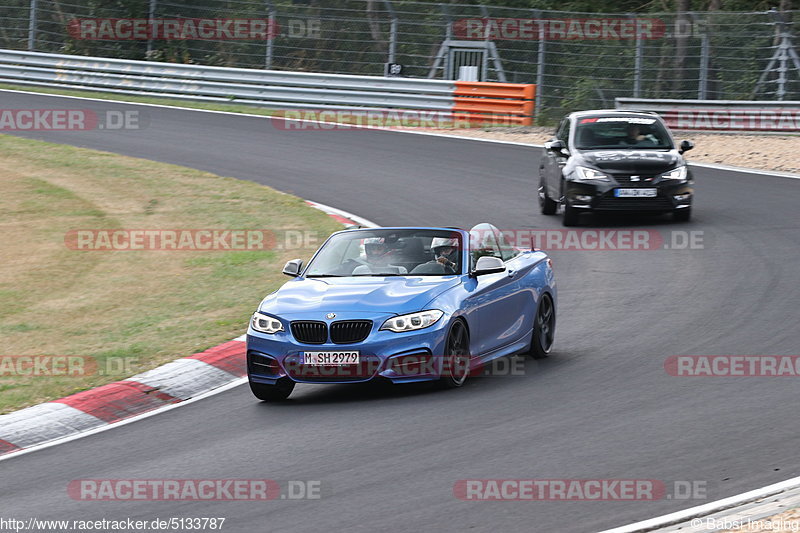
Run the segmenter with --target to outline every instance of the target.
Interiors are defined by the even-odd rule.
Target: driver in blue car
[[[361,275],[377,273],[406,274],[407,270],[401,266],[393,266],[389,264],[394,259],[394,255],[384,238],[368,238],[364,240],[364,255],[363,264],[357,267],[353,270],[352,275]]]

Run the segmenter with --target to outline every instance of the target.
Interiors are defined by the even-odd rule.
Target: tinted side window
[[[570,121],[567,117],[562,123],[557,136],[559,140],[563,141],[566,146],[569,142],[570,126]]]
[[[570,126],[570,122],[568,118],[563,119],[556,132],[556,138],[565,142],[566,144],[568,141],[569,132]]]

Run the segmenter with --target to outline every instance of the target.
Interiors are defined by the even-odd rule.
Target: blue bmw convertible
[[[305,266],[300,259],[289,261],[282,272],[293,278],[263,300],[251,319],[247,333],[247,365],[250,388],[257,398],[267,401],[285,401],[297,383],[348,383],[382,379],[397,383],[436,381],[445,388],[460,387],[472,370],[500,357],[525,352],[536,358],[546,357],[553,346],[556,318],[556,285],[550,259],[543,251],[519,249],[508,244],[501,231],[489,224],[480,224],[468,231],[450,228],[403,227],[344,230],[331,235]]]

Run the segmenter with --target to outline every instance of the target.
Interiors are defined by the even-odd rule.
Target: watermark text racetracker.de
[[[411,130],[440,129],[455,129],[475,127],[499,127],[516,125],[511,114],[483,114],[479,116],[456,112],[446,111],[402,110],[361,110],[328,108],[326,109],[306,109],[278,110],[273,114],[271,123],[274,128],[282,131],[299,132],[316,131],[320,132],[337,131],[367,131],[371,128]]]
[[[564,19],[504,18],[490,18],[466,18],[457,20],[453,24],[454,33],[458,39],[499,40],[617,40],[640,39],[659,39],[664,37],[666,30],[664,20],[649,18],[568,18]]]
[[[265,40],[274,38],[278,33],[277,21],[271,19],[175,18],[171,19],[119,18],[75,18],[70,21],[67,28],[71,38],[79,40],[148,40],[152,39],[167,40]]]
[[[285,480],[261,479],[75,479],[67,484],[67,494],[71,499],[81,501],[257,501],[283,500],[320,500],[323,496],[322,480]]]
[[[471,364],[465,358],[450,355],[412,354],[391,357],[384,363],[380,357],[366,357],[355,363],[346,363],[352,352],[330,352],[329,357],[341,360],[325,365],[309,364],[301,357],[286,357],[279,366],[276,360],[264,358],[257,355],[249,356],[249,362],[258,373],[277,375],[285,373],[295,378],[306,379],[351,379],[355,378],[368,379],[385,370],[390,372],[392,378],[451,375],[462,375],[466,373],[470,378],[489,377],[517,377],[526,375],[525,359],[521,358],[499,358],[486,363]]]
[[[165,229],[118,229],[74,229],[67,232],[64,237],[65,246],[70,250],[81,251],[243,251],[311,249],[317,247],[322,237],[319,232],[307,230],[235,229],[214,228],[196,229],[183,228]]]
[[[239,40],[264,41],[280,37],[318,39],[322,37],[322,19],[304,18],[295,18],[285,19],[282,25],[274,18],[81,18],[74,18],[68,24],[68,32],[74,40],[119,40],[123,41],[138,40],[212,40],[216,41]]]
[[[60,132],[98,130],[114,131],[137,130],[146,128],[149,123],[149,117],[146,112],[138,110],[104,110],[80,109],[46,109],[42,108],[18,109],[0,108],[0,131],[55,131]]]
[[[664,363],[664,368],[669,375],[679,377],[800,377],[800,356],[796,355],[675,355],[667,358]]]
[[[114,357],[96,358],[92,356],[66,355],[0,355],[0,377],[73,377],[96,376],[128,376],[134,373],[134,369],[139,363],[138,358],[124,357]]]
[[[632,251],[677,250],[699,250],[707,247],[704,230],[673,230],[665,231],[641,229],[500,229],[500,235],[507,245],[523,249],[559,250]],[[492,230],[471,230],[470,235],[473,248],[481,246],[487,239],[494,240],[495,236],[489,234]]]
[[[643,501],[707,499],[707,482],[699,480],[675,481],[669,482],[653,479],[465,479],[456,481],[453,487],[453,495],[460,500],[469,501]]]

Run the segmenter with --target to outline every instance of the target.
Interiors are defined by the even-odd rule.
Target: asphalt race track
[[[258,403],[245,386],[132,424],[1,462],[0,510],[6,516],[60,519],[226,517],[224,531],[504,531],[591,532],[697,505],[797,476],[797,381],[791,378],[672,377],[664,371],[664,360],[671,355],[798,355],[800,252],[799,182],[792,179],[696,168],[697,198],[693,222],[679,225],[664,217],[587,219],[583,227],[703,231],[703,249],[639,251],[552,251],[559,287],[558,330],[554,355],[541,362],[525,360],[525,376],[472,379],[460,390],[439,392],[427,386],[393,387],[299,385],[285,405]],[[535,203],[539,149],[391,132],[361,131],[281,131],[267,119],[138,106],[148,125],[139,131],[32,132],[20,135],[184,165],[253,181],[346,210],[385,225],[472,225],[487,220],[504,229],[561,228],[560,218],[541,216]],[[70,499],[65,488],[72,479],[151,478],[257,478],[322,481],[322,498],[316,501],[224,502],[81,502]],[[654,502],[463,502],[452,495],[456,480],[501,478],[572,479],[650,479],[706,482],[707,500],[666,499]],[[2,108],[138,109],[132,105],[0,92]]]

